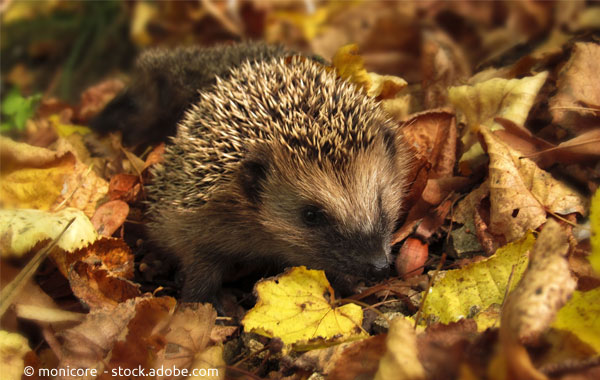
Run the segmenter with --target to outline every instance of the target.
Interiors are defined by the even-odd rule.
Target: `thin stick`
[[[428,284],[428,286],[423,297],[419,306],[419,309],[415,317],[415,323],[414,328],[416,329],[418,325],[424,305],[424,304],[435,279],[436,278],[438,273],[441,269],[445,261],[446,257],[446,253],[443,253],[442,257],[439,264],[431,278]]]
[[[67,230],[75,220],[77,218],[72,218],[59,235],[45,248],[40,250],[33,258],[20,272],[3,290],[0,294],[0,316],[4,315],[4,314],[15,298],[21,291],[27,282],[33,275],[52,249],[56,246],[58,242]]]

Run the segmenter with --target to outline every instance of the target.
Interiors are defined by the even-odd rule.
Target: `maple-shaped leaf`
[[[333,291],[322,270],[309,270],[302,266],[293,268],[277,278],[264,280],[256,284],[255,290],[258,296],[257,305],[247,313],[242,322],[247,332],[254,332],[269,337],[279,337],[285,344],[293,345],[295,349],[305,349],[309,347],[317,347],[349,340],[364,338],[366,335],[361,327],[363,315],[361,307],[353,304],[348,304],[335,308],[329,298],[333,296]]]

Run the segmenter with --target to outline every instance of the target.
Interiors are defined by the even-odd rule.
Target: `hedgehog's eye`
[[[327,223],[327,219],[323,210],[313,205],[310,205],[303,208],[301,214],[303,220],[306,225],[310,227],[314,227],[323,225]]]

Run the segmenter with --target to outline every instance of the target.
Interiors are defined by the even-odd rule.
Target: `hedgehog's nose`
[[[389,275],[390,269],[390,263],[387,257],[387,254],[384,254],[371,261],[369,268],[369,279],[374,280],[380,280],[385,278]]]

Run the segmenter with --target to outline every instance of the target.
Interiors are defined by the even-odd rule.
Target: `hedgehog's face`
[[[384,141],[375,141],[369,149],[357,153],[344,165],[335,165],[328,161],[306,160],[295,160],[284,150],[273,152],[275,156],[269,158],[270,166],[262,175],[255,201],[259,206],[259,221],[276,242],[275,246],[286,249],[282,254],[291,265],[300,265],[363,277],[380,277],[387,272],[390,262],[390,244],[396,221],[399,216],[404,193],[405,171],[397,157],[398,153],[395,149],[388,149]],[[249,169],[255,173],[261,165]]]

